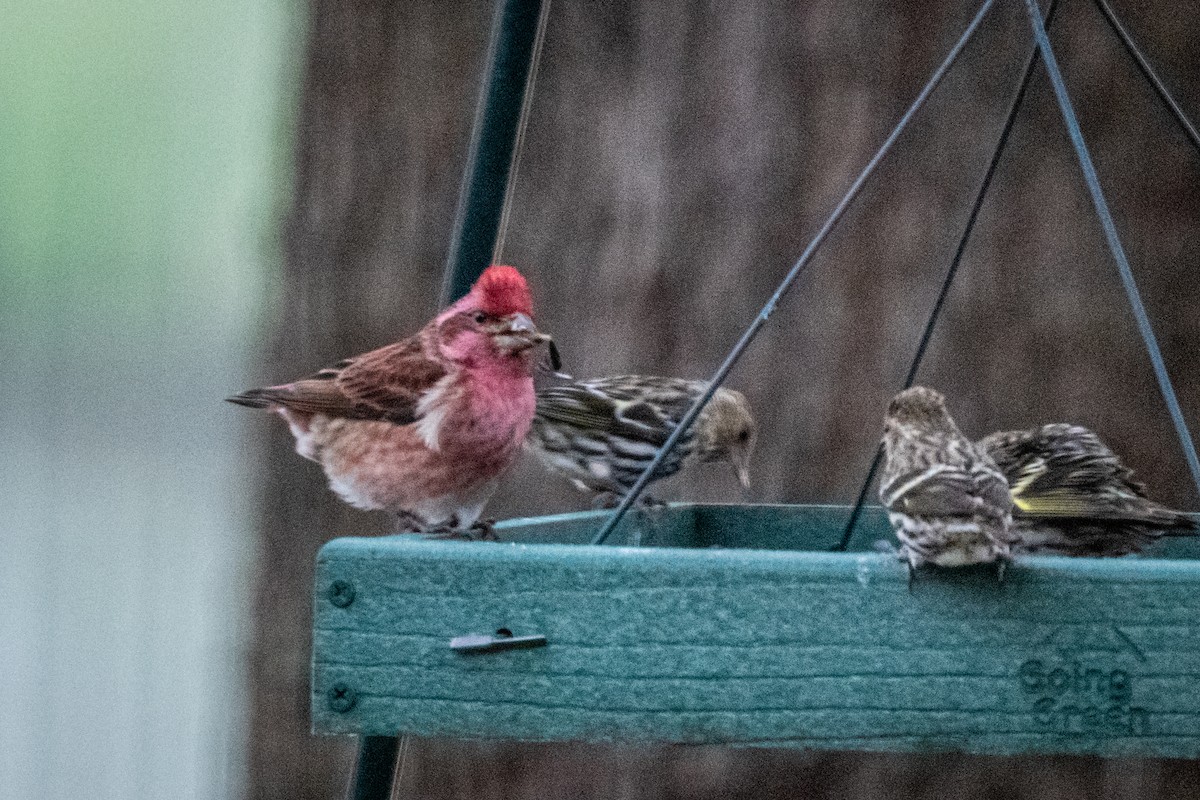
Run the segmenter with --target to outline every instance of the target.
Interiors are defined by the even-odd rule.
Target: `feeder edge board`
[[[547,741],[662,742],[871,750],[1197,757],[1200,749],[1200,564],[1191,560],[1026,558],[1011,567],[1002,586],[987,569],[955,570],[920,576],[910,594],[903,567],[887,554],[421,541],[413,536],[333,540],[319,555],[316,582],[312,714],[316,733],[396,734]],[[501,630],[547,636],[547,647],[470,655],[449,649],[455,636]],[[681,509],[671,538],[683,539],[701,514]]]

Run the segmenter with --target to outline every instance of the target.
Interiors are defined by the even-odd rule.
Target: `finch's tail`
[[[1174,516],[1171,524],[1163,530],[1163,536],[1194,536],[1200,534],[1200,524],[1194,516],[1181,512],[1172,512]]]
[[[268,408],[273,404],[272,397],[273,393],[271,389],[251,389],[230,397],[225,398],[227,402],[251,408]]]

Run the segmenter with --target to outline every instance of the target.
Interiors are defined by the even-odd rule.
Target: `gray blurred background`
[[[388,520],[337,504],[316,466],[294,455],[285,426],[219,402],[246,386],[285,380],[415,331],[434,311],[484,58],[491,2],[271,1],[144,7],[112,0],[66,22],[47,11],[20,11],[0,89],[19,125],[0,129],[0,173],[19,179],[0,207],[0,307],[10,395],[1,407],[3,525],[1,663],[0,796],[335,798],[346,789],[354,742],[310,736],[307,709],[311,571],[316,548],[332,536],[384,532]],[[631,371],[706,377],[715,368],[976,11],[974,4],[607,2],[554,2],[504,255],[531,279],[540,325],[556,335],[570,372],[585,377]],[[899,386],[978,185],[1031,40],[1020,2],[999,5],[730,379],[754,403],[764,435],[754,465],[756,502],[851,502],[871,459],[887,399]],[[1038,73],[919,380],[942,389],[966,433],[1064,420],[1093,426],[1133,465],[1158,500],[1194,511],[1197,499],[1046,80]],[[1193,762],[840,753],[413,741],[397,795],[434,798],[1193,797],[1200,773]],[[1193,266],[1200,251],[1200,161],[1088,2],[1065,0],[1052,37],[1189,423],[1200,426],[1200,359]],[[1119,3],[1117,7],[1192,117],[1200,116],[1200,16],[1195,5]],[[489,508],[489,516],[531,515],[583,508],[588,499],[523,463]],[[740,500],[729,470],[712,466],[655,491],[668,499]]]

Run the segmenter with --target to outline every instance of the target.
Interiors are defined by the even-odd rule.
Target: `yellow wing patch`
[[[1097,512],[1095,498],[1090,497],[1084,492],[1070,488],[1057,488],[1031,493],[1030,489],[1035,482],[1050,470],[1044,458],[1036,458],[1023,465],[1018,478],[1010,488],[1015,508],[1026,515],[1044,517],[1067,517],[1088,516]]]
[[[1044,459],[1036,458],[1022,467],[1019,478],[1010,486],[1010,492],[1015,506],[1022,511],[1029,513],[1034,513],[1031,505],[1035,503],[1038,498],[1028,498],[1024,496],[1031,484],[1047,472],[1048,468]]]

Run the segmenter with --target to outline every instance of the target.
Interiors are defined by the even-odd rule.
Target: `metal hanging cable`
[[[910,388],[914,383],[932,335],[970,239],[1021,107],[1039,58],[1036,45],[1027,59],[1018,87],[1013,96],[1005,121],[946,274],[921,336],[904,383],[904,389]],[[839,543],[833,547],[832,551],[844,551],[848,547],[866,500],[867,495],[882,462],[883,450],[881,445],[876,451],[871,465],[861,486]],[[1046,13],[1045,22],[1047,29],[1051,25],[1058,5],[1058,0],[1052,0]]]
[[[600,544],[605,541],[644,490],[663,461],[689,429],[715,392],[776,309],[778,304],[809,264],[814,255],[841,218],[913,117],[940,83],[996,1],[986,0],[961,36],[875,154],[870,160],[775,291],[711,378],[705,390],[691,406],[651,461],[592,540],[591,544]]]
[[[1035,0],[1025,0],[1026,9],[1036,43],[1052,85],[1063,119],[1111,252],[1115,261],[1140,333],[1147,349],[1160,390],[1169,412],[1199,496],[1200,492],[1200,464],[1194,444],[1155,336],[1095,169]]]
[[[392,790],[388,797],[395,795],[397,788],[402,786],[410,760],[410,752],[413,738],[410,734],[399,734],[399,740],[397,762],[394,772],[394,777],[392,783]]]
[[[1096,5],[1141,72],[1180,125],[1196,149],[1200,152],[1200,135],[1181,107],[1170,93],[1128,31],[1116,15],[1107,0],[1095,0]]]

